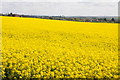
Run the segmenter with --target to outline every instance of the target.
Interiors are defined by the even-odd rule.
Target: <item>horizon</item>
[[[57,16],[68,17],[120,17],[118,15],[114,16],[73,16],[75,15],[71,16],[73,15],[69,16],[59,15],[55,15],[55,16],[51,15],[52,16],[54,17]],[[0,13],[1,14],[8,14],[12,13],[13,14],[23,15],[36,16],[50,16],[48,15],[38,15],[32,14],[34,15],[26,14],[22,14],[9,12],[9,13]]]

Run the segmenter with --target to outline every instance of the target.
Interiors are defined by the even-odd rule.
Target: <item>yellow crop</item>
[[[21,78],[25,79],[36,78],[118,78],[118,28],[118,24],[112,23],[99,23],[79,22],[63,21],[42,19],[28,18],[2,17],[2,70],[3,78],[21,79]]]

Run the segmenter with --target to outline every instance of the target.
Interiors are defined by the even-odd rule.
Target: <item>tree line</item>
[[[110,23],[119,23],[119,22],[118,18],[110,17],[96,17],[98,16],[94,17],[88,16],[87,17],[79,16],[45,16],[31,15],[23,15],[10,13],[8,14],[0,14],[1,16],[5,16],[18,17],[25,17],[36,18],[49,19],[54,20],[58,20],[71,21],[84,22],[97,22]]]

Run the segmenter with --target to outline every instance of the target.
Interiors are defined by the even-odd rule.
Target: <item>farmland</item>
[[[22,78],[25,80],[25,79],[36,78],[87,78],[118,78],[118,28],[118,24],[114,23],[99,23],[79,22],[65,21],[53,20],[29,18],[5,17],[1,17],[2,19],[2,70],[3,78],[11,79],[18,79]]]

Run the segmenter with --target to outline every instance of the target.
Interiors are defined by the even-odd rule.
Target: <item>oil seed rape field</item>
[[[54,20],[40,19],[30,18],[8,17],[1,17],[2,19],[2,73],[2,77],[8,79],[21,79],[26,80],[24,79],[43,78],[51,79],[56,78],[91,78],[89,79],[98,78],[118,78],[119,73],[118,70],[118,24],[112,23],[98,23],[80,22],[64,21]]]

